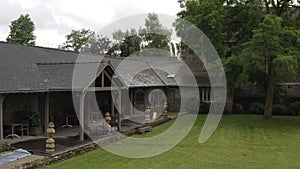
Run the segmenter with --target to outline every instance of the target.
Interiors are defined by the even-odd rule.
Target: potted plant
[[[42,133],[42,120],[41,116],[39,112],[31,112],[31,116],[29,120],[29,134],[35,136],[41,135]]]

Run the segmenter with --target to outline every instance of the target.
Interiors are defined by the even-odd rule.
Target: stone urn
[[[54,152],[55,150],[55,141],[53,137],[55,133],[55,129],[54,128],[55,126],[53,122],[50,122],[48,125],[48,127],[46,131],[47,131],[48,139],[47,137],[45,148],[47,153],[48,152]]]
[[[168,118],[168,105],[166,101],[164,104],[164,109],[163,114],[164,118]]]
[[[150,121],[151,119],[150,115],[151,109],[149,105],[146,106],[145,115],[145,121]]]
[[[109,124],[111,120],[111,117],[109,112],[106,112],[105,117],[106,122]]]

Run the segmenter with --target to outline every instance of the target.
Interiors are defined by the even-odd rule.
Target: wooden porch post
[[[2,94],[0,94],[0,140],[3,140],[4,136],[3,129],[3,104],[4,98]]]
[[[133,98],[134,100],[133,89],[127,89],[130,90],[130,115],[133,116],[134,104],[134,102]]]
[[[84,139],[84,127],[83,129],[84,125],[84,102],[85,94],[86,93],[82,92],[79,97],[80,97],[79,100],[79,114],[80,128],[79,135],[80,141],[83,141]]]
[[[114,97],[114,93],[112,91],[111,94],[112,92],[111,97],[111,115],[114,116],[115,116],[114,109],[114,99],[115,101]]]
[[[120,90],[118,90],[119,94],[119,98],[118,101],[119,99],[118,105],[119,103],[119,107],[118,122],[119,129],[121,132],[121,118],[122,108],[121,99],[122,99],[121,95],[122,91]]]
[[[49,115],[50,117],[49,110],[49,95],[47,92],[45,95],[45,105],[44,109],[45,115],[45,120],[44,118],[45,122],[44,126],[45,124],[45,136],[47,136],[47,130],[49,122]]]

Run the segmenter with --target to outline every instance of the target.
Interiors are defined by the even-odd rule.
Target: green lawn
[[[74,169],[78,168],[82,169],[107,168],[112,169],[119,168],[138,169],[142,168],[149,169],[191,169],[224,168],[232,169],[239,168],[254,168],[269,169],[282,168],[293,169],[300,168],[300,117],[274,117],[273,120],[263,120],[262,116],[248,115],[224,115],[218,128],[212,137],[204,144],[199,144],[198,139],[201,127],[203,124],[206,116],[200,114],[194,127],[186,138],[176,147],[165,153],[155,157],[143,159],[130,159],[117,156],[105,151],[100,148],[87,154],[46,167],[50,169]],[[168,123],[155,128],[152,133],[142,135],[146,137],[160,133],[172,124]]]

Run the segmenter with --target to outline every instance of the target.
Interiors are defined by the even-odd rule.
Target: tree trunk
[[[271,119],[272,117],[273,100],[274,96],[275,86],[276,81],[275,80],[275,71],[273,65],[271,68],[269,79],[267,86],[267,92],[265,106],[264,118],[267,119]]]
[[[231,93],[227,95],[226,103],[225,108],[225,109],[230,115],[232,113],[233,109],[233,92],[231,92]]]

